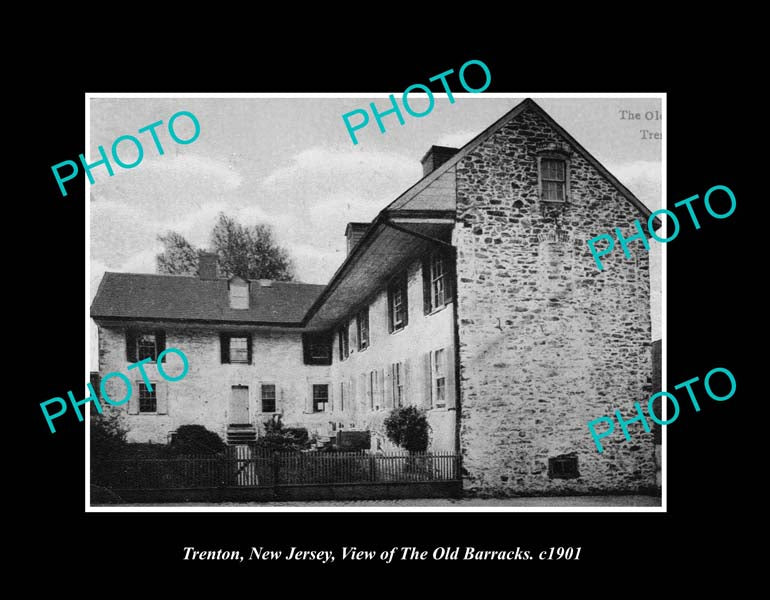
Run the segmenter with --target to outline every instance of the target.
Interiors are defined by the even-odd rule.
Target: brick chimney
[[[347,254],[349,255],[358,242],[364,235],[368,229],[370,224],[369,223],[351,222],[347,224],[345,233],[347,240]]]
[[[200,279],[205,280],[214,280],[218,279],[218,257],[216,253],[204,252],[199,252],[199,266],[198,271]]]
[[[458,149],[449,147],[433,145],[423,157],[421,161],[423,168],[423,176],[426,176],[444,163],[457,153]]]

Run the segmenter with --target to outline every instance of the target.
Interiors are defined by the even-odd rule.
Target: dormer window
[[[237,276],[230,279],[228,283],[229,288],[230,308],[235,309],[249,309],[249,282]]]

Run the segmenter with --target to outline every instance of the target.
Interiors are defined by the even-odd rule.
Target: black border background
[[[29,102],[45,107],[34,120],[34,153],[23,159],[30,170],[24,211],[34,224],[34,247],[46,260],[44,289],[36,301],[24,303],[32,329],[19,345],[32,368],[23,388],[24,417],[13,424],[32,453],[20,466],[26,492],[20,502],[32,555],[46,562],[47,579],[55,586],[78,575],[112,577],[120,589],[142,585],[152,573],[177,585],[224,574],[229,589],[277,577],[294,591],[306,581],[315,589],[344,587],[365,569],[382,573],[439,571],[450,585],[470,569],[500,576],[500,581],[522,582],[532,576],[547,586],[583,580],[587,588],[616,581],[618,590],[656,582],[658,575],[680,568],[682,559],[698,564],[698,577],[721,577],[742,563],[741,537],[754,519],[744,472],[747,374],[737,355],[745,332],[732,317],[738,289],[739,227],[750,199],[737,149],[752,132],[752,111],[740,105],[737,73],[731,70],[723,47],[716,44],[622,48],[605,47],[587,37],[570,52],[556,52],[565,72],[557,78],[535,52],[514,52],[513,43],[475,45],[449,42],[433,45],[382,43],[378,52],[358,41],[336,52],[325,45],[292,46],[293,54],[243,41],[218,50],[213,45],[133,46],[131,60],[93,56],[82,47],[83,69],[57,69],[51,62],[40,73],[42,88]],[[668,428],[668,514],[568,513],[242,513],[222,514],[188,513],[85,514],[84,509],[84,431],[70,416],[59,420],[55,436],[48,433],[38,403],[84,386],[84,198],[80,184],[62,199],[49,166],[77,156],[84,149],[84,92],[258,92],[399,92],[414,83],[471,59],[484,60],[493,75],[489,92],[668,92],[668,204],[721,184],[732,188],[739,202],[736,212],[726,220],[711,219],[700,204],[695,205],[703,227],[697,232],[685,219],[679,237],[668,246],[668,380],[665,389],[719,365],[730,369],[738,381],[737,395],[719,404],[704,397],[697,414],[684,402],[679,420]],[[552,546],[582,546],[580,562],[400,562],[396,563],[268,564],[182,561],[182,548],[247,548],[252,545],[270,547],[389,549],[394,546],[546,549]],[[383,589],[403,582],[381,579]],[[611,70],[605,62],[609,56],[619,64]],[[41,356],[39,339],[48,341]]]

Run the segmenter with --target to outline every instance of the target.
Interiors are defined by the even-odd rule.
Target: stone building
[[[327,286],[218,278],[212,256],[203,254],[199,278],[106,273],[90,311],[99,328],[99,372],[119,371],[138,358],[157,355],[163,346],[182,348],[189,358],[190,372],[180,383],[165,383],[150,369],[158,391],[150,394],[138,380],[127,409],[131,440],[162,442],[181,424],[200,423],[236,444],[255,439],[264,420],[281,413],[284,424],[304,426],[324,439],[342,430],[370,431],[373,451],[391,448],[383,433],[383,418],[395,406],[417,405],[428,413],[432,450],[456,450],[461,453],[464,487],[469,493],[514,495],[636,491],[655,487],[655,450],[652,436],[606,438],[604,453],[598,454],[585,423],[650,396],[652,388],[650,289],[647,253],[637,253],[632,261],[615,252],[604,258],[606,269],[598,271],[585,241],[616,226],[626,231],[635,219],[650,214],[643,204],[532,100],[525,100],[459,150],[434,145],[423,158],[424,177],[383,209],[371,223],[350,223],[346,229],[348,256]]]

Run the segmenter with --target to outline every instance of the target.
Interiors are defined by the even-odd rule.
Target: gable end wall
[[[458,313],[461,390],[460,438],[466,491],[482,494],[517,495],[641,491],[655,487],[653,435],[645,433],[640,423],[631,424],[632,442],[625,441],[618,425],[613,436],[606,438],[605,453],[599,455],[585,423],[619,409],[627,419],[633,417],[633,402],[645,405],[651,393],[651,371],[648,255],[639,241],[631,243],[635,258],[627,261],[618,247],[605,261],[606,271],[599,272],[585,241],[618,226],[630,234],[633,220],[644,216],[572,147],[570,159],[570,199],[565,205],[541,203],[538,196],[537,152],[551,144],[567,144],[534,109],[525,110],[457,164],[457,221],[453,242],[457,247]],[[550,479],[547,459],[567,453],[577,453],[580,477],[573,479]]]

